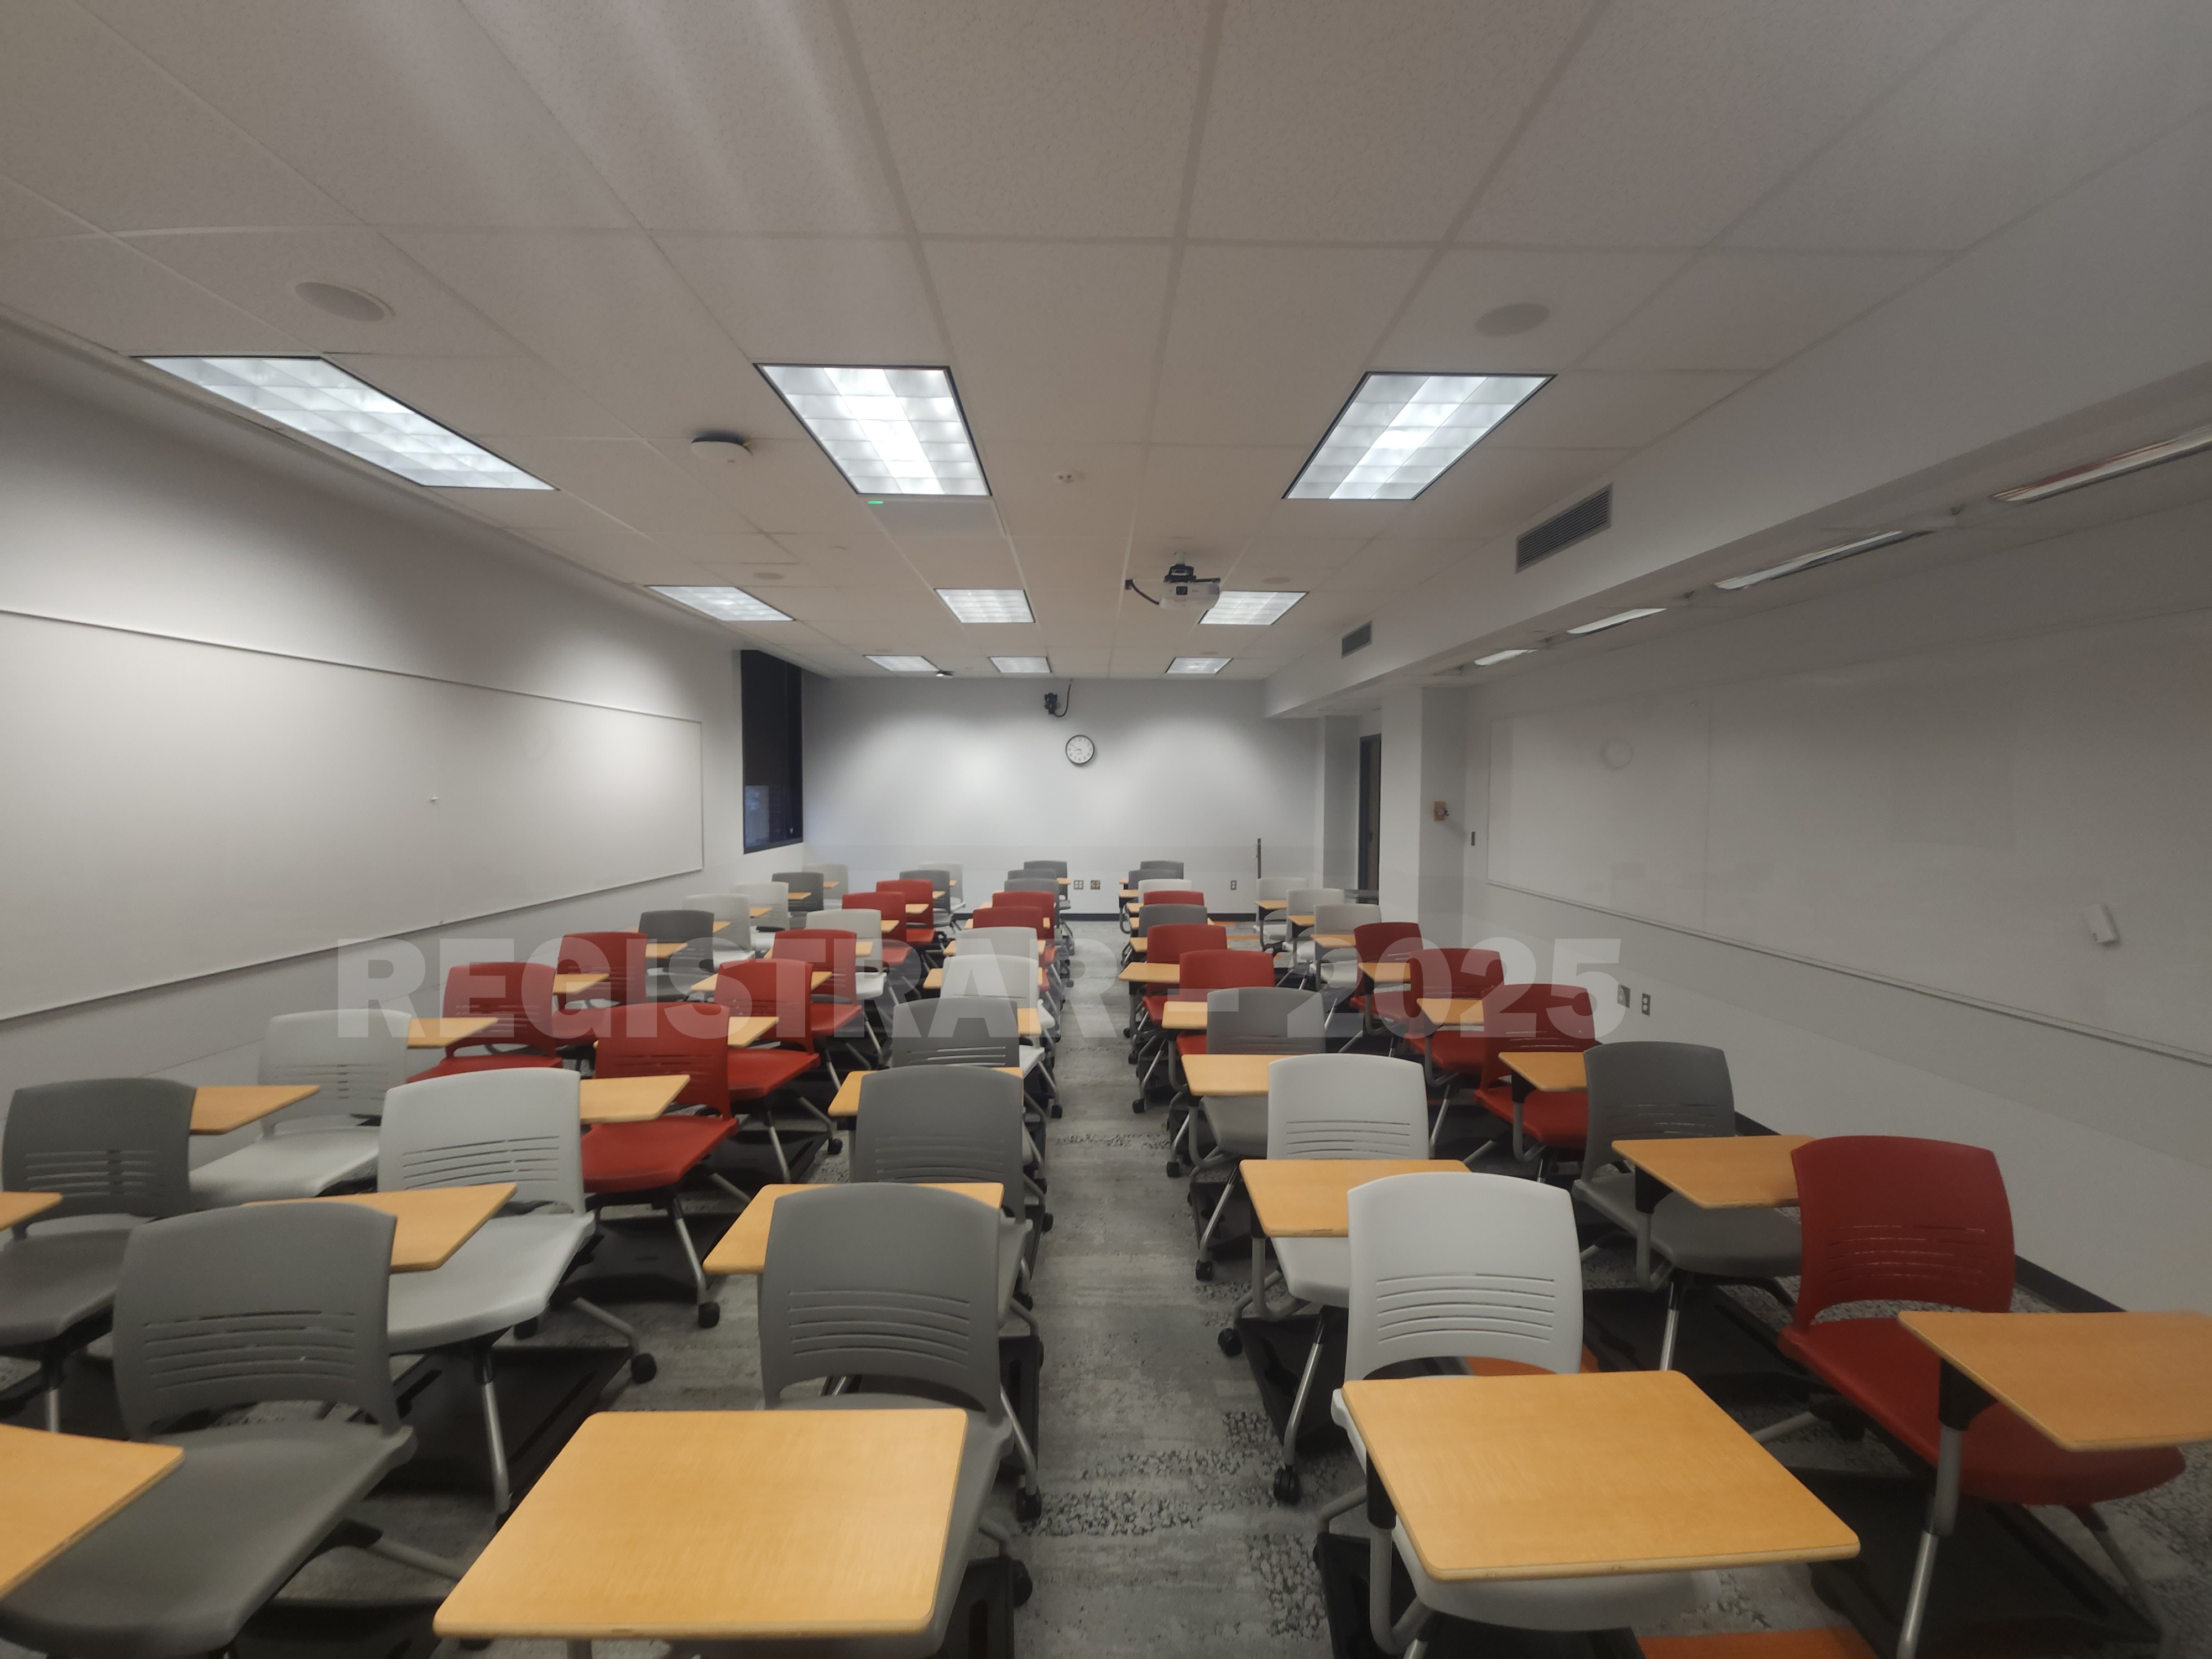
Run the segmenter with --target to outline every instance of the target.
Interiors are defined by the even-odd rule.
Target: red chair
[[[1181,972],[1177,988],[1173,994],[1146,997],[1146,1015],[1156,1024],[1163,1022],[1168,1004],[1180,1000],[1204,1003],[1207,993],[1213,989],[1272,987],[1276,983],[1272,957],[1262,951],[1206,947],[1194,949],[1185,946],[1176,959]],[[1177,1052],[1186,1055],[1207,1052],[1203,1032],[1178,1035],[1176,1041]],[[1191,924],[1170,924],[1161,932]]]
[[[819,991],[809,990],[809,1035],[818,1045],[841,1040],[852,1047],[860,1035],[866,1033],[880,1061],[883,1052],[866,1021],[864,1006],[858,1000],[856,986],[856,935],[841,929],[806,929],[780,932],[771,949],[769,961],[804,961],[811,970],[826,971],[830,978]]]
[[[1430,1066],[1431,1086],[1437,1081],[1431,1060],[1432,1043],[1460,1044],[1471,1034],[1456,1031],[1439,1031],[1419,1009],[1419,1004],[1429,1000],[1480,1000],[1504,983],[1504,967],[1498,953],[1486,950],[1431,947],[1416,952],[1409,960],[1408,1002],[1412,1006],[1402,1041]],[[1465,1062],[1466,1050],[1455,1047],[1453,1051]],[[1481,1056],[1477,1055],[1474,1069],[1479,1071]]]
[[[900,915],[907,943],[927,947],[935,940],[938,933],[933,920],[935,902],[934,889],[929,878],[915,879],[887,879],[879,882],[878,891],[902,896],[904,908]],[[911,908],[917,905],[926,907],[918,912]]]
[[[1377,921],[1355,927],[1353,936],[1357,960],[1364,963],[1407,960],[1424,946],[1419,923],[1409,921]],[[1350,1006],[1362,1014],[1367,1025],[1395,1020],[1403,1025],[1417,1016],[1409,983],[1376,987],[1364,974],[1353,994],[1347,1000]]]
[[[848,909],[869,908],[877,911],[882,918],[882,939],[879,948],[884,969],[894,972],[905,965],[911,957],[911,948],[906,942],[905,902],[902,896],[876,891],[847,895],[841,907]]]
[[[1207,902],[1202,890],[1193,889],[1182,890],[1158,889],[1142,895],[1139,906],[1139,915],[1144,908],[1155,904],[1194,905],[1204,908]]]
[[[1841,1304],[1873,1301],[1928,1303],[1980,1312],[2011,1310],[2015,1259],[2008,1202],[1996,1158],[1982,1147],[1906,1138],[1847,1136],[1814,1139],[1793,1152],[1801,1212],[1803,1268],[1795,1312],[1779,1345],[1879,1426],[1887,1437],[1936,1471],[1937,1492],[1921,1539],[1921,1571],[1932,1575],[1939,1540],[1951,1531],[1959,1495],[1991,1502],[2069,1507],[2088,1527],[2141,1601],[2142,1584],[2093,1507],[2160,1487],[2184,1472],[2184,1457],[2174,1449],[2078,1453],[2060,1449],[2005,1406],[1942,1387],[1942,1362],[1893,1316],[1819,1320],[1821,1312]],[[1926,1596],[1915,1596],[1899,1651],[1911,1651]]]
[[[605,973],[610,975],[605,982],[584,993],[581,1000],[615,1006],[651,1001],[649,981],[651,963],[647,954],[647,935],[636,930],[579,933],[564,936],[560,944],[556,968],[560,974]]]
[[[1594,1013],[1589,993],[1578,986],[1540,983],[1504,986],[1486,994],[1483,1000],[1484,1030],[1479,1037],[1460,1033],[1461,1040],[1480,1044],[1480,1060],[1474,1099],[1511,1130],[1513,1155],[1522,1162],[1540,1161],[1549,1152],[1580,1152],[1587,1135],[1586,1091],[1538,1091],[1510,1073],[1498,1056],[1507,1052],[1544,1051],[1581,1052],[1596,1045]],[[1455,1043],[1447,1066],[1443,1032],[1431,1044],[1438,1066],[1457,1073],[1464,1069],[1466,1053]]]
[[[553,983],[556,969],[552,964],[525,962],[461,963],[448,972],[442,999],[442,1014],[447,1018],[494,1017],[492,1027],[447,1047],[447,1059],[414,1076],[415,1080],[490,1069],[558,1066],[563,1051],[589,1042],[593,1034],[588,1017],[558,1009]],[[489,1052],[464,1055],[459,1050],[477,1048]]]

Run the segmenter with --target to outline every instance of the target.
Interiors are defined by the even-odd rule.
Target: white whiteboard
[[[0,892],[9,948],[0,953],[0,1018],[698,869],[702,866],[702,738],[697,722],[381,672],[17,615],[0,615]]]
[[[1510,886],[2195,1054],[2212,1052],[2212,616],[2198,611],[1497,722],[1491,744],[1492,879]],[[2123,937],[2112,948],[2094,943],[2081,915],[2093,903],[2110,906]]]

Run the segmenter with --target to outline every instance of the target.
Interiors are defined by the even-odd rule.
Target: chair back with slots
[[[1420,1159],[1427,1158],[1429,1129],[1425,1085],[1421,1067],[1414,1062],[1372,1054],[1314,1053],[1281,1060],[1268,1067],[1268,1158],[1352,1158]]]
[[[1588,1105],[1588,1125],[1583,1167],[1584,1177],[1615,1160],[1613,1147],[1617,1139],[1733,1136],[1737,1131],[1731,1080],[1724,1051],[1709,1046],[1668,1042],[1632,1042],[1601,1044],[1584,1051]]]
[[[175,1080],[144,1078],[77,1079],[16,1089],[0,1134],[0,1189],[59,1194],[61,1203],[42,1212],[41,1221],[88,1215],[172,1216],[195,1208],[187,1176],[194,1087]]]
[[[545,1203],[579,1215],[585,1210],[580,1152],[580,1077],[562,1067],[471,1073],[407,1084],[389,1092],[380,1139],[377,1185],[380,1191],[513,1182],[517,1204]]]

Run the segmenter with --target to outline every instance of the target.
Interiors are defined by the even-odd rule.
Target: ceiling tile
[[[1364,540],[1387,531],[1405,511],[1405,503],[1395,501],[1314,499],[1279,500],[1261,527],[1267,535],[1297,539],[1351,538]]]
[[[1133,518],[1145,453],[1141,447],[1018,442],[982,444],[982,457],[1006,530],[1018,538],[1030,535],[1124,536]]]
[[[1231,587],[1279,590],[1316,586],[1322,580],[1346,564],[1364,543],[1364,538],[1293,538],[1271,535],[1255,538],[1247,544],[1227,573]]]
[[[653,538],[659,544],[701,565],[716,568],[734,580],[758,570],[782,581],[796,574],[799,556],[769,536],[759,532],[737,532],[665,531],[655,532]]]
[[[1480,445],[1412,503],[1383,538],[1386,543],[1406,539],[1448,538],[1467,543],[1523,529],[1571,491],[1587,491],[1634,451],[1629,448],[1545,449],[1494,448]]]
[[[726,4],[720,0],[631,0],[615,7],[599,0],[466,0],[473,13],[642,225],[655,230],[836,234],[897,232],[902,227],[830,9],[808,3]]]
[[[1557,377],[1483,441],[1482,449],[1640,448],[1741,387],[1753,377],[1747,374],[1611,373],[1577,370]]]
[[[92,6],[173,75],[363,220],[380,225],[613,227],[629,222],[618,203],[491,42],[453,0],[198,0],[186,7],[162,0],[90,0]],[[208,216],[160,222],[209,227],[295,222],[286,219]]]
[[[1051,661],[1055,675],[1066,678],[1104,678],[1111,669],[1111,648],[1060,647],[1054,645],[1052,648]]]
[[[632,434],[617,420],[546,365],[530,356],[454,357],[332,353],[333,361],[399,400],[467,435],[489,439],[512,434],[579,438],[623,438]]]
[[[1873,308],[1934,268],[1938,261],[1931,256],[1887,254],[1855,255],[1723,252],[1703,256],[1586,359],[1590,367],[1607,369],[1696,369],[1761,371],[1771,368]]]
[[[1133,533],[1141,540],[1202,547],[1225,559],[1266,522],[1307,452],[1304,448],[1155,447],[1148,452]],[[1140,574],[1156,577],[1159,571],[1147,568]]]
[[[665,234],[658,240],[672,263],[744,351],[757,362],[890,365],[942,365],[946,349],[911,247],[905,240],[867,238],[754,238]]]
[[[753,367],[667,264],[657,247],[642,235],[574,233],[408,231],[393,234],[401,246],[527,348],[643,436],[690,438],[702,430],[731,430],[797,438],[800,429]]]
[[[126,355],[212,355],[262,353],[299,355],[302,343],[281,330],[248,315],[120,242],[101,237],[78,237],[0,245],[0,301],[64,331]]]
[[[710,580],[709,574],[690,562],[653,544],[650,539],[617,526],[602,529],[545,528],[526,532],[531,540],[561,552],[574,562],[617,581],[631,585],[696,585]]]
[[[11,0],[6,10],[6,49],[0,52],[0,153],[10,177],[50,201],[110,230],[185,226],[331,224],[348,221],[345,210],[216,113],[86,12],[61,0]],[[172,8],[188,28],[203,27],[200,9]]]
[[[2205,103],[2212,84],[2212,9],[2197,0],[2140,0],[2125,6],[2083,6],[2070,0],[2028,0],[1992,9],[1730,234],[1730,242],[1770,247],[1962,248],[2154,137]]]
[[[952,337],[964,406],[978,436],[1084,442],[1129,442],[1144,439],[1170,259],[1170,249],[1159,246],[932,241],[924,247]]]
[[[1048,607],[1039,604],[1038,595],[1056,596],[1055,614],[1068,614],[1067,607],[1103,600],[1115,605],[1123,578],[1127,545],[1126,538],[1023,534],[1016,538],[1015,548],[1024,585],[1042,617]]]
[[[0,178],[0,242],[84,234],[94,228],[89,222],[52,204],[27,188]]]
[[[1528,101],[1578,27],[1587,0],[1402,0],[1390,6],[1282,6],[1261,0],[1238,0],[1230,6],[1208,107],[1189,229],[1194,235],[1249,240],[1432,240],[1443,235],[1521,118]]]
[[[1168,236],[1173,230],[1182,185],[1206,9],[1201,0],[1124,0],[1109,6],[1061,0],[1009,9],[991,0],[942,0],[921,7],[904,0],[853,0],[848,5],[871,86],[915,223],[924,233],[996,235]]]
[[[133,246],[252,314],[278,326],[319,351],[453,356],[514,354],[517,346],[374,230],[352,226],[295,229],[143,234],[126,238]],[[390,307],[391,316],[369,324],[336,317],[304,302],[292,290],[301,281],[324,281],[363,290]]]
[[[1281,248],[1201,246],[1188,250],[1180,276],[1152,436],[1160,443],[1296,444],[1302,460],[1350,395],[1382,330],[1411,286],[1425,257],[1414,250]]]
[[[1386,594],[1400,592],[1419,585],[1468,556],[1464,544],[1424,540],[1374,543],[1357,554],[1322,585],[1323,591],[1354,594]]]
[[[1865,0],[1844,7],[1816,0],[1674,0],[1671,4],[1613,7],[1596,23],[1483,194],[1462,234],[1464,241],[1537,246],[1690,247],[1704,245],[1833,137],[1970,15],[1981,0]]]
[[[1425,281],[1376,356],[1377,366],[1397,369],[1462,372],[1555,373],[1572,365],[1682,268],[1689,256],[1678,252],[1632,252],[1458,250],[1446,254]],[[1529,303],[1547,307],[1551,315],[1534,327],[1509,336],[1486,335],[1476,321],[1500,307]]]
[[[947,538],[902,542],[901,550],[925,584],[932,587],[1013,587],[1020,585],[1020,575],[1011,544],[1002,539],[988,540]]]
[[[626,536],[633,533],[578,495],[557,489],[548,490],[453,490],[441,492],[441,499],[472,515],[502,526],[532,532],[541,528]]]
[[[638,440],[580,439],[514,434],[503,441],[502,452],[517,465],[562,489],[573,492],[634,531],[698,530],[720,519],[739,532],[751,528],[731,506],[717,502],[664,453]]]

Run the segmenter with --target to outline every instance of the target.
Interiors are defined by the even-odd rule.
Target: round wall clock
[[[1086,765],[1093,759],[1097,751],[1094,741],[1088,735],[1078,734],[1068,738],[1065,745],[1065,754],[1070,763],[1078,766]]]

